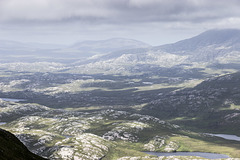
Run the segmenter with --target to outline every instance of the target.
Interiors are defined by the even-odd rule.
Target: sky
[[[100,40],[112,38],[126,38],[139,40],[154,45],[158,45],[171,43],[194,36],[209,29],[234,28],[240,28],[240,0],[0,0],[0,39],[11,40],[26,42],[56,43],[63,44],[70,44],[86,40]]]

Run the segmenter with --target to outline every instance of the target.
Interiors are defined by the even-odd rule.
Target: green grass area
[[[117,144],[116,142],[116,147],[110,148],[109,152],[107,154],[103,159],[104,160],[117,160],[119,158],[128,156],[131,157],[145,156],[149,155],[142,152],[141,151],[143,147],[143,144],[139,143],[132,143],[120,141]],[[152,157],[156,157],[154,156],[149,156]]]
[[[143,107],[147,105],[147,103],[143,103],[145,104],[135,105],[129,107],[132,108],[138,111],[140,111]]]
[[[171,142],[177,143],[176,144],[180,147],[176,150],[179,152],[198,152],[215,153],[224,154],[229,156],[233,158],[239,158],[240,156],[240,144],[236,142],[229,141],[225,141],[217,138],[209,139],[205,137],[200,137],[198,134],[194,133],[189,133],[194,137],[176,135],[166,140],[166,144],[168,144]],[[144,148],[144,143],[132,143],[120,141],[115,141],[117,142],[114,142],[116,146],[110,149],[108,153],[103,159],[104,160],[114,160],[123,157],[141,157],[138,159],[144,159],[145,156],[153,157],[152,158],[156,156],[150,156],[144,153],[143,154]],[[194,157],[178,157],[181,159],[191,159]],[[156,151],[163,152],[163,148],[159,150]]]
[[[232,104],[230,104],[230,107],[222,108],[219,109],[221,110],[240,110],[240,105]]]
[[[231,104],[230,109],[235,110],[239,110],[240,109],[240,105]]]
[[[82,112],[89,111],[94,111],[106,109],[110,109],[110,107],[108,106],[91,106],[89,107],[72,108],[65,108],[66,110],[71,111],[84,111]]]
[[[223,75],[230,73],[233,73],[237,71],[233,69],[216,69],[208,68],[204,68],[204,71],[203,72],[210,75],[220,75],[218,76]]]
[[[171,137],[169,140],[177,142],[180,146],[177,151],[194,152],[203,152],[216,153],[229,155],[230,157],[239,158],[240,156],[240,144],[236,142],[230,141],[225,140],[225,141],[215,138],[211,139],[207,139],[203,140],[199,139],[191,138],[187,136],[173,136],[175,137]]]
[[[204,80],[201,79],[196,79],[192,80],[189,80],[182,83],[174,84],[163,83],[159,84],[154,84],[149,86],[145,86],[135,87],[136,90],[137,88],[136,92],[140,91],[155,90],[160,89],[173,88],[177,88],[181,89],[186,88],[192,88],[199,84]]]

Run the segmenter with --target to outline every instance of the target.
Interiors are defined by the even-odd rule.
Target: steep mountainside
[[[10,132],[0,129],[0,159],[3,160],[45,160],[45,159],[38,156],[32,153],[24,146],[22,142],[12,134]]]
[[[155,50],[163,50],[163,51],[179,55],[190,55],[189,58],[190,61],[199,62],[199,61],[212,62],[217,62],[222,60],[223,56],[232,56],[236,54],[240,55],[239,54],[240,48],[240,30],[236,29],[222,29],[218,30],[210,30],[203,33],[199,35],[189,39],[183,40],[173,44],[169,44],[161,46],[155,48]]]
[[[194,54],[194,52],[196,49],[212,45],[223,45],[230,46],[232,45],[236,47],[239,47],[240,39],[240,30],[236,29],[223,29],[221,30],[210,30],[203,33],[199,35],[189,39],[183,40],[173,44],[164,45],[159,47],[160,48],[167,52],[171,52],[181,54]]]

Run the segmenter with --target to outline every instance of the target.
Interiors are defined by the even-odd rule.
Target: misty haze
[[[181,160],[214,159],[239,160],[240,156],[240,18],[239,2],[235,0],[210,2],[206,0],[189,1],[185,0],[171,0],[167,1],[157,0],[126,0],[122,1],[106,0],[43,0],[20,1],[14,0],[0,0],[0,154],[0,160],[132,160]]]

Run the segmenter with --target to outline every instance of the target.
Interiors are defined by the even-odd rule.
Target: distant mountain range
[[[206,66],[214,64],[222,64],[220,65],[229,64],[234,65],[234,67],[238,66],[240,62],[240,30],[232,29],[226,29],[222,30],[213,30],[207,31],[195,37],[177,42],[177,43],[158,46],[156,47],[150,47],[130,49],[120,50],[101,56],[91,58],[85,61],[80,61],[80,63],[75,63],[75,66],[77,66],[77,70],[83,71],[87,69],[94,72],[96,69],[104,71],[109,71],[113,73],[130,72],[137,66],[139,67],[148,65],[148,68],[159,67],[168,67],[166,68],[182,65],[189,65],[202,66],[203,63]]]
[[[11,41],[0,41],[0,56],[1,54],[0,62],[4,63],[18,62],[30,63],[37,62],[54,62],[64,64],[71,66],[69,69],[73,72],[85,72],[86,68],[90,72],[103,72],[107,71],[119,73],[124,72],[131,72],[137,66],[148,65],[150,68],[154,66],[163,67],[172,67],[182,65],[193,65],[205,63],[205,65],[220,64],[234,64],[235,66],[240,63],[240,30],[234,29],[225,29],[221,30],[210,30],[192,38],[180,41],[172,44],[168,44],[154,47],[139,41],[128,39],[117,38],[98,41],[85,41],[66,46],[30,43],[23,43]]]
[[[158,48],[164,50],[164,51],[179,54],[194,54],[193,50],[194,51],[195,51],[200,48],[208,46],[223,46],[227,47],[234,46],[235,49],[238,45],[239,47],[240,39],[240,30],[236,29],[223,29],[221,30],[210,30],[203,33],[197,36],[171,44],[169,44],[157,47]]]
[[[77,43],[69,47],[72,48],[82,51],[86,51],[87,52],[92,51],[106,53],[121,50],[137,48],[146,48],[151,47],[151,46],[143,42],[135,40],[130,39],[118,38],[114,38],[112,39],[96,41],[85,41]]]
[[[30,43],[21,43],[21,42],[1,40],[0,43],[0,54],[1,56],[0,61],[3,62],[44,62],[42,61],[49,62],[61,62],[65,63],[70,61],[71,62],[82,60],[84,60],[89,57],[103,55],[120,50],[130,49],[137,48],[147,48],[151,46],[146,43],[135,40],[119,38],[114,38],[114,39],[95,41],[85,41],[73,44],[74,45],[66,46],[54,44]]]
[[[236,29],[224,29],[222,30],[210,30],[203,33],[199,35],[189,39],[183,40],[173,44],[169,44],[157,47],[155,49],[159,49],[169,53],[171,53],[179,55],[190,55],[189,59],[193,61],[203,61],[207,62],[212,61],[218,61],[224,56],[232,56],[238,52],[240,51],[240,30]]]

